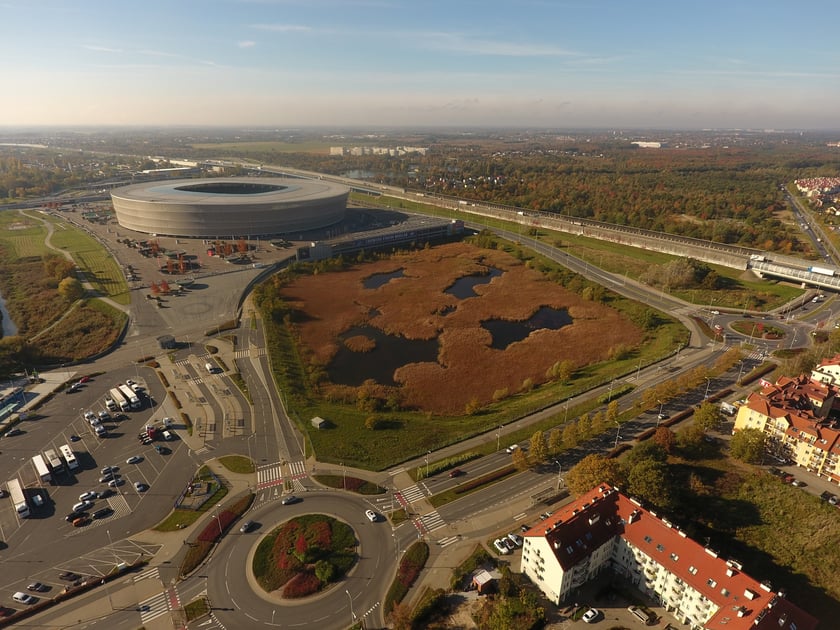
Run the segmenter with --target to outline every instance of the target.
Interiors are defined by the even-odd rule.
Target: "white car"
[[[372,522],[376,522],[378,519],[378,515],[372,510],[366,510],[365,515],[371,523]]]
[[[593,608],[586,611],[582,617],[582,620],[586,623],[593,623],[598,617],[601,613],[596,609]]]
[[[505,544],[501,538],[494,540],[493,545],[500,554],[506,555],[512,552]]]
[[[88,491],[79,495],[78,499],[80,502],[95,499],[98,497],[98,493],[94,491]]]
[[[142,457],[137,455],[135,455],[130,457],[126,460],[126,464],[134,464],[139,462],[142,461]]]
[[[14,601],[28,605],[35,604],[38,600],[38,598],[23,592],[16,592],[12,597]]]
[[[89,500],[82,500],[75,504],[72,508],[72,512],[80,512],[86,510],[92,506],[93,502]]]

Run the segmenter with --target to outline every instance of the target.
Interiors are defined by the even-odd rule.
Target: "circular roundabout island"
[[[267,593],[289,600],[304,598],[322,592],[344,577],[355,565],[358,557],[356,549],[356,533],[350,525],[333,517],[322,514],[302,514],[281,524],[263,537],[254,552],[251,568],[256,583]]]
[[[124,228],[148,234],[195,238],[213,238],[243,236],[271,236],[320,229],[344,220],[349,190],[345,187],[321,180],[250,177],[241,178],[189,179],[149,182],[131,185],[112,191],[111,196],[118,224]]]

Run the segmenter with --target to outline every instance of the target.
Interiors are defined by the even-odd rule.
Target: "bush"
[[[163,372],[158,370],[157,374],[164,387],[168,389],[170,386],[167,378]]]
[[[401,602],[424,567],[429,555],[429,548],[426,542],[416,542],[406,551],[401,560],[394,580],[385,598],[384,609],[386,615],[390,613],[394,605]]]
[[[182,405],[175,394],[173,390],[168,390],[168,395],[171,399],[176,408],[180,410],[182,407]]]
[[[314,574],[306,572],[302,572],[296,574],[292,579],[287,582],[283,590],[283,596],[290,599],[304,597],[312,594],[318,592],[321,586],[321,582]]]

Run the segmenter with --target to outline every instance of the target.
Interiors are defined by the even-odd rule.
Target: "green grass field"
[[[51,240],[52,245],[70,253],[80,269],[84,271],[87,279],[101,295],[109,297],[118,303],[126,305],[130,303],[130,297],[124,275],[118,263],[102,245],[83,232],[65,223],[50,219],[56,227]]]
[[[46,230],[41,222],[16,212],[2,212],[0,216],[0,242],[7,251],[9,260],[41,256],[49,252],[44,243]]]

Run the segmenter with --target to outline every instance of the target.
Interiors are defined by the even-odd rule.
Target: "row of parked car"
[[[518,548],[522,547],[524,541],[521,535],[510,533],[508,535],[494,540],[493,545],[499,553],[503,555],[510,554]]]

